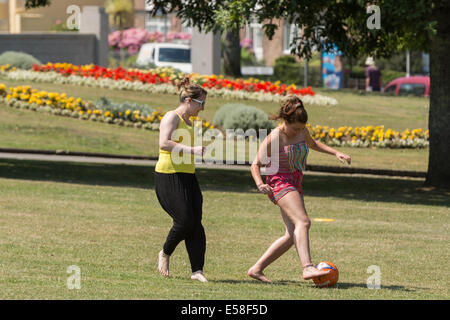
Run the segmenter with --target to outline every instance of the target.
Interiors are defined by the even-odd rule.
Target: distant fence
[[[75,32],[66,33],[33,33],[11,34],[0,34],[0,54],[6,51],[16,51],[28,53],[36,58],[43,63],[52,62],[66,62],[76,64],[84,64],[97,63],[96,43],[97,39],[95,34],[79,34]]]

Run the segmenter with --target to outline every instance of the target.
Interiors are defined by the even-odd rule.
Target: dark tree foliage
[[[41,7],[45,6],[49,6],[51,3],[51,1],[49,0],[26,0],[25,5],[25,6],[27,9]]]

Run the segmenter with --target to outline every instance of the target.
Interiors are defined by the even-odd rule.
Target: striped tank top
[[[298,171],[306,171],[306,162],[309,151],[308,145],[304,142],[299,143],[285,146],[279,149],[279,157],[277,162],[276,156],[270,163],[267,167],[272,167],[278,164],[278,173],[288,173]]]

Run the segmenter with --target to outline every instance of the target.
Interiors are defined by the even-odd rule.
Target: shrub
[[[96,103],[96,109],[102,110],[103,114],[108,111],[110,112],[106,115],[112,115],[116,118],[124,118],[131,121],[138,121],[138,118],[142,117],[152,116],[153,112],[156,110],[145,104],[131,103],[127,101],[120,103],[113,102],[105,97],[101,97]]]
[[[304,85],[304,64],[296,61],[295,57],[291,55],[282,56],[275,60],[274,67],[274,71],[273,80],[278,80],[284,83],[289,84]],[[320,65],[310,63],[308,69],[308,86],[314,86],[321,87],[321,70]]]
[[[404,77],[405,76],[405,72],[401,72],[392,70],[387,70],[387,69],[385,70],[381,70],[381,80],[383,85],[386,85],[393,80],[400,77]]]
[[[18,69],[31,69],[34,63],[40,65],[41,63],[40,61],[33,57],[33,56],[23,52],[6,51],[0,55],[0,65],[5,65],[9,64],[11,67],[15,67]]]
[[[227,104],[222,107],[218,110],[216,114],[219,113],[219,121],[224,129],[243,129],[245,132],[249,129],[255,129],[257,133],[259,129],[263,129],[270,130],[275,128],[275,124],[269,119],[267,114],[261,110],[255,107],[241,104]]]
[[[249,50],[245,48],[241,48],[241,65],[244,66],[252,66],[256,64],[257,62],[257,60],[254,54]]]
[[[350,77],[353,78],[357,78],[361,79],[365,78],[365,67],[355,66],[351,69]]]
[[[406,76],[404,72],[402,72],[386,69],[380,69],[381,73],[381,77],[382,85],[386,85],[391,81],[397,78]],[[364,67],[354,66],[351,71],[350,76],[352,78],[365,79],[365,72],[366,68]]]
[[[224,105],[217,110],[214,116],[213,121],[215,126],[224,126],[224,122],[227,116],[233,112],[236,109],[240,107],[244,107],[247,105],[236,103],[230,103]]]

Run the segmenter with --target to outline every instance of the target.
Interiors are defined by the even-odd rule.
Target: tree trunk
[[[430,142],[428,171],[425,184],[429,186],[442,187],[450,187],[450,19],[447,18],[450,14],[450,3],[446,0],[435,1],[435,6],[433,14],[437,22],[437,34],[433,37],[430,49],[430,75],[431,79],[429,121]]]
[[[224,47],[224,71],[226,75],[230,75],[234,77],[241,77],[241,51],[240,44],[239,29],[233,30],[226,30],[225,36]]]

